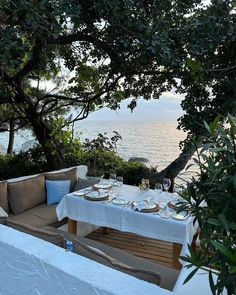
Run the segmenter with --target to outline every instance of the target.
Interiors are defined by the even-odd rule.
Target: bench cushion
[[[12,210],[15,215],[21,214],[23,212],[36,206],[46,202],[45,183],[44,179],[44,175],[40,175],[29,179],[13,182],[8,182],[8,188],[9,200]]]
[[[57,218],[56,212],[56,208],[57,204],[49,205],[45,203],[28,210],[24,212],[19,215],[16,215],[10,214],[9,217],[10,220],[26,223],[33,226],[38,227],[48,226],[49,225],[53,227],[59,227],[66,223],[66,219],[63,219],[63,220],[59,222]]]
[[[101,250],[97,247],[94,247],[87,245],[87,241],[82,242],[81,239],[74,239],[73,242],[74,248],[74,252],[90,259],[107,266],[120,271],[136,277],[143,280],[147,281],[151,283],[159,285],[161,280],[161,275],[157,272],[142,267],[134,267],[132,266],[128,263],[121,262],[119,256],[117,259],[112,256],[109,255],[105,252]]]
[[[32,226],[25,223],[11,220],[7,220],[7,226],[9,226],[13,228],[22,232],[26,233],[44,240],[54,244],[55,245],[59,246],[64,248],[64,238],[62,234],[46,230],[47,229],[44,229]]]
[[[161,279],[160,286],[165,289],[172,290],[176,282],[180,272],[180,270],[173,269],[169,267],[164,266],[157,263],[154,263],[146,259],[135,256],[115,248],[96,241],[92,240],[88,238],[80,237],[67,233],[57,229],[50,228],[49,226],[44,229],[46,229],[58,232],[63,232],[64,238],[72,241],[75,239],[79,239],[83,243],[89,246],[99,249],[107,255],[115,259],[120,262],[130,266],[134,268],[145,270],[161,275]],[[104,264],[101,260],[99,261],[100,257],[97,256],[74,245],[74,251],[79,254],[88,258]],[[143,275],[143,280],[147,280],[150,282],[154,282],[157,278],[157,276],[150,275],[149,277],[145,275],[145,279]],[[140,279],[142,275],[138,274]],[[135,272],[131,275],[135,276]]]
[[[67,171],[61,172],[49,172],[45,174],[45,178],[48,180],[71,180],[70,188],[70,192],[72,192],[74,190],[77,180],[77,169],[76,167]]]
[[[2,181],[1,183],[0,181],[0,207],[2,207],[5,212],[8,213],[9,213],[9,207],[8,198],[7,187],[7,183],[6,181]]]

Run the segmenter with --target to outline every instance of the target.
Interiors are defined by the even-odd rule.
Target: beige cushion
[[[113,257],[106,254],[106,253],[99,249],[88,245],[84,243],[79,240],[75,239],[73,242],[74,246],[74,252],[89,258],[98,262],[102,264],[118,270],[146,281],[159,285],[161,280],[161,277],[159,273],[147,269],[135,267],[133,267],[116,259]]]
[[[167,289],[172,291],[174,287],[180,272],[180,270],[173,269],[157,263],[150,262],[149,260],[135,256],[118,249],[90,239],[79,237],[79,241],[89,246],[99,249],[107,255],[117,260],[122,263],[126,264],[134,268],[140,269],[147,270],[151,272],[150,274],[142,272],[137,273],[133,272],[129,272],[129,274],[152,283],[157,283],[159,275],[160,273],[161,277],[160,287]],[[111,263],[108,263],[106,259],[102,258],[94,253],[85,249],[77,243],[74,243],[74,252],[105,265],[110,266],[108,267],[113,267]],[[67,240],[69,237],[66,236]]]
[[[0,183],[0,207],[2,207],[5,212],[9,213],[9,206],[8,199],[7,186],[7,182],[5,181],[1,182]]]
[[[49,225],[54,227],[58,227],[64,225],[67,219],[63,219],[63,220],[59,222],[57,218],[56,212],[56,208],[57,204],[49,205],[45,203],[40,205],[26,211],[25,211],[19,215],[16,215],[10,214],[8,218],[11,220],[26,223],[33,226],[38,227],[48,226]]]
[[[9,226],[13,228],[22,232],[26,233],[44,240],[54,244],[60,247],[64,247],[64,238],[62,234],[49,231],[45,229],[38,228],[24,223],[10,220],[7,220],[7,226]]]
[[[113,268],[113,265],[105,259],[95,253],[86,247],[82,247],[81,244],[82,243],[88,246],[95,248],[102,251],[106,255],[111,257],[122,263],[137,269],[141,269],[149,272],[141,272],[137,273],[133,272],[128,273],[136,277],[156,284],[160,273],[161,277],[160,287],[161,287],[172,291],[179,275],[180,271],[157,263],[154,263],[146,259],[132,255],[121,250],[115,248],[93,240],[88,238],[80,237],[61,231],[61,230],[49,227],[46,227],[47,230],[59,233],[62,233],[67,240],[74,240],[74,252],[97,262],[108,266]],[[76,242],[79,238],[80,245]],[[123,271],[121,267],[119,270]]]
[[[40,175],[33,178],[15,182],[8,183],[8,188],[9,200],[12,210],[15,215],[17,215],[25,211],[38,205],[46,202],[45,184],[44,175]]]
[[[77,169],[76,167],[64,172],[59,172],[53,173],[55,172],[50,172],[45,174],[45,178],[48,180],[71,180],[70,188],[70,192],[72,192],[73,191],[77,181]]]

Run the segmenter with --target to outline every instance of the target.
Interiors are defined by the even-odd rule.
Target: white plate
[[[100,198],[104,195],[102,195],[95,191],[93,191],[87,194],[86,195],[90,198],[94,198],[95,199],[96,198]]]
[[[127,204],[127,200],[121,199],[114,199],[112,202],[114,203],[112,204],[121,205]]]
[[[177,215],[174,215],[171,217],[177,220],[183,221],[187,219],[188,218],[188,214],[187,216],[184,216],[180,214],[175,214]]]
[[[139,208],[139,205],[142,210],[145,209],[143,210],[148,209],[152,209],[156,208],[156,203],[152,201],[148,202],[149,203],[143,201],[139,202],[134,202],[133,205],[135,209],[136,207]]]
[[[87,193],[83,191],[84,192],[80,191],[76,191],[72,193],[77,196],[83,196]]]
[[[96,184],[95,183],[94,188],[99,189],[107,189],[111,188],[111,185],[109,184]]]

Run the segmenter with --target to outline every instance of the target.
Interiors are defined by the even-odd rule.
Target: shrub
[[[209,135],[200,151],[196,151],[199,157],[195,160],[199,166],[200,170],[198,178],[193,178],[191,183],[189,183],[185,195],[186,201],[191,205],[193,214],[200,227],[200,249],[196,252],[191,251],[191,255],[183,259],[198,268],[203,268],[210,267],[209,274],[210,285],[213,294],[221,294],[225,287],[229,295],[236,294],[236,118],[228,115],[224,122],[220,122],[220,117],[217,117],[211,125],[204,124],[209,134]],[[218,276],[217,282],[213,282],[212,275],[215,271]]]

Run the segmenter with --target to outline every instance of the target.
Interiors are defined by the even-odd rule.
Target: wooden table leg
[[[72,220],[68,218],[68,233],[75,234],[76,236],[77,232],[77,222],[74,220]]]
[[[179,261],[180,252],[181,252],[182,245],[177,243],[173,243],[172,261],[172,264],[173,268],[180,269],[181,267],[181,265]]]
[[[110,234],[111,230],[111,228],[105,227],[103,227],[103,234],[107,235]]]

